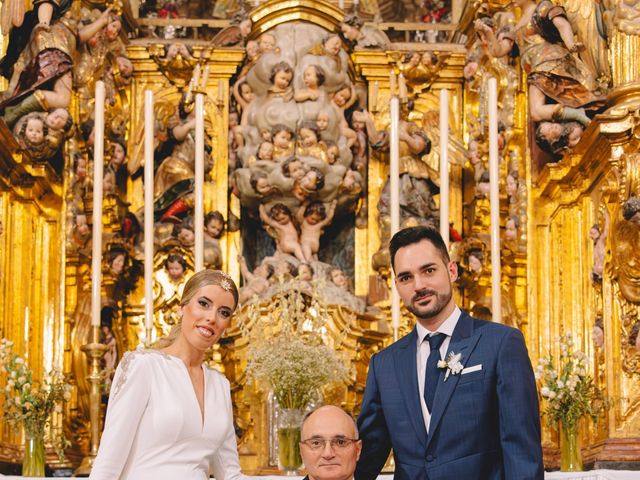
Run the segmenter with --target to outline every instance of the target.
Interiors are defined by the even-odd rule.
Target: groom
[[[534,377],[523,336],[514,328],[473,318],[456,306],[452,296],[452,284],[457,278],[457,265],[451,261],[445,244],[437,231],[424,227],[412,227],[400,231],[391,239],[390,252],[397,289],[407,308],[415,315],[417,322],[411,333],[371,358],[358,426],[363,447],[356,471],[355,480],[374,480],[380,472],[392,447],[395,460],[395,480],[488,480],[499,479],[516,480],[543,479],[543,470],[538,401]]]

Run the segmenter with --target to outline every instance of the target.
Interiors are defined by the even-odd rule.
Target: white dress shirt
[[[438,328],[435,332],[430,331],[424,327],[418,322],[416,322],[417,340],[417,378],[419,387],[420,401],[426,430],[429,431],[430,419],[431,415],[426,405],[424,398],[424,391],[426,363],[430,353],[429,341],[424,341],[426,336],[433,333],[439,333],[446,335],[446,336],[440,347],[440,354],[441,360],[445,356],[454,330],[462,311],[456,306],[452,313]]]
[[[126,353],[116,371],[111,389],[104,429],[98,454],[91,471],[90,480],[147,480],[207,480],[212,470],[217,480],[242,480],[237,453],[229,381],[220,373],[204,366],[204,420],[185,364],[181,359],[155,350],[145,350]]]

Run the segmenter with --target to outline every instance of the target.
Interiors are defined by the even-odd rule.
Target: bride
[[[219,340],[228,326],[238,301],[238,290],[232,279],[224,271],[204,270],[196,274],[186,283],[181,301],[180,320],[166,337],[160,339],[153,350],[142,350],[126,353],[118,367],[113,381],[101,443],[90,477],[95,480],[136,479],[174,480],[179,479],[201,480],[208,479],[211,470],[217,480],[235,480],[244,478],[240,471],[233,420],[229,381],[220,373],[203,364],[205,352]]]

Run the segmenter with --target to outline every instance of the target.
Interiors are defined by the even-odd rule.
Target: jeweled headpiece
[[[223,278],[220,282],[220,287],[224,289],[225,291],[229,292],[233,291],[232,290],[233,281],[230,275],[225,272],[218,270],[218,271]]]

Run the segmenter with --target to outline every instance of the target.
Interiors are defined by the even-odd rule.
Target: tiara
[[[233,281],[230,275],[225,272],[218,270],[218,271],[221,275],[224,278],[220,281],[220,285],[225,291],[230,292],[232,291],[232,283]]]

